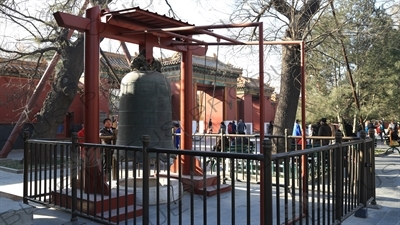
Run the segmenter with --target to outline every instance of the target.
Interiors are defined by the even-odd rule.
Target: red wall
[[[208,122],[211,116],[212,121],[213,125],[213,131],[214,133],[218,131],[221,122],[224,121],[224,106],[223,102],[224,96],[224,89],[220,88],[215,88],[214,99],[213,96],[213,89],[209,89],[205,91],[207,94],[205,98],[205,116],[208,126]]]
[[[243,104],[244,110],[243,108],[244,113],[243,118],[239,118],[237,119],[241,119],[245,122],[251,123],[252,121],[254,124],[253,108],[252,95],[248,94],[245,94],[243,98]]]
[[[240,118],[237,118],[237,108],[236,93],[236,89],[233,85],[232,87],[226,87],[225,90],[225,107],[225,116],[224,120],[237,120]]]
[[[259,99],[253,99],[252,102],[252,108],[253,128],[254,132],[259,132],[260,130],[259,116],[260,112],[259,103]]]
[[[0,76],[0,123],[12,124],[17,122],[24,108],[28,102],[36,85],[39,80],[31,81],[25,78],[5,76]],[[84,98],[83,94],[78,93],[68,110],[68,112],[74,112],[73,118],[69,118],[64,123],[83,124],[84,120],[83,116],[84,112]],[[51,90],[50,81],[47,81],[43,91],[41,93],[32,110],[32,115],[29,119],[32,121],[36,113],[40,111],[47,94]],[[100,94],[99,99],[100,111],[109,113],[108,98],[109,95],[108,90],[108,84],[102,81],[103,85],[102,91]],[[64,124],[65,129],[70,125]]]
[[[0,123],[13,123],[17,122],[19,118],[21,113],[28,102],[37,84],[37,80],[31,81],[25,78],[14,77],[6,76],[0,76]],[[39,98],[34,105],[32,109],[32,116],[28,119],[33,120],[33,116],[38,112],[42,106],[47,93],[50,89],[49,81],[47,82],[42,93],[40,94]]]
[[[175,121],[179,121],[180,119],[180,81],[176,81],[178,82],[171,82],[170,85],[171,89],[171,93],[172,97],[171,96],[172,112],[172,120]]]

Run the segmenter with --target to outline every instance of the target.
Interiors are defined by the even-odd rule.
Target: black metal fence
[[[248,138],[255,143],[252,151],[250,144],[238,146],[232,138],[227,151],[211,151],[217,140],[210,137],[207,148],[195,142],[193,147],[196,151],[154,148],[150,146],[148,136],[143,136],[143,146],[139,147],[80,143],[75,135],[71,141],[34,140],[25,138],[25,159],[24,172],[24,203],[30,201],[64,209],[71,213],[71,221],[77,221],[80,216],[106,224],[293,224],[294,222],[310,224],[338,224],[357,210],[362,210],[369,204],[375,204],[374,159],[374,141],[363,133],[360,139],[344,140],[339,132],[329,145],[296,151],[297,145],[287,148],[287,152],[272,154],[272,143],[282,136],[272,136],[261,144],[263,150],[259,149],[260,143],[256,136]],[[283,136],[286,146],[290,146],[294,137]],[[177,173],[171,172],[173,166]]]

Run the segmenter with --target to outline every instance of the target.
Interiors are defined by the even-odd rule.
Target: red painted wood
[[[95,194],[86,195],[88,194],[83,193],[83,196],[80,196],[81,191],[79,189],[77,192],[77,203],[76,207],[77,211],[90,215],[102,218],[114,222],[128,220],[142,215],[142,207],[138,206],[134,207],[135,201],[135,196],[132,192],[125,195],[125,191],[121,190],[118,196],[116,191],[114,188],[111,192],[111,196],[105,196],[97,195],[95,200]],[[71,210],[72,204],[72,198],[70,190],[69,190],[68,194],[65,189],[63,190],[59,190],[52,193],[51,203]],[[125,213],[125,205],[128,209],[127,215]],[[136,208],[136,212],[135,214],[134,208]],[[117,209],[119,209],[118,215],[117,213]]]
[[[92,22],[86,27],[85,38],[85,87],[84,91],[85,95],[85,134],[84,141],[88,143],[99,143],[99,83],[100,85],[99,78],[100,67],[99,63],[100,51],[100,32],[99,28],[100,18],[100,7],[97,6],[86,10],[86,17]],[[104,191],[101,193],[108,196],[109,190],[109,186],[102,177],[103,177],[103,172],[99,160],[101,157],[100,149],[93,149],[90,154],[86,154],[85,167],[85,193],[98,193]]]

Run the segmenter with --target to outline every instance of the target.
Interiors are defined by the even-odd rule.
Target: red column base
[[[178,157],[174,159],[174,163],[171,165],[170,170],[173,173],[179,173],[181,172],[182,175],[190,175],[190,169],[186,169],[191,167],[190,162],[190,158],[185,159],[184,157],[181,157],[181,170],[180,172],[179,169],[179,160],[178,162],[179,157]],[[196,158],[194,158],[194,176],[201,176],[203,175],[203,171],[200,165],[201,165],[199,160]],[[188,164],[190,165],[186,165],[187,164]]]
[[[84,186],[85,193],[92,194],[96,194],[109,195],[109,186],[106,182],[106,180],[104,176],[103,178],[103,173],[99,167],[87,167],[85,170],[85,188]]]

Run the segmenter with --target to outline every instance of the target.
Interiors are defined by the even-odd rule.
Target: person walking
[[[228,134],[233,134],[233,129],[232,122],[229,122],[228,125],[227,129],[228,127]]]
[[[107,138],[100,138],[103,145],[104,144],[115,144],[115,138],[112,138],[115,136],[114,132],[115,128],[112,128],[112,123],[111,119],[107,118],[106,117],[103,121],[103,123],[104,127],[100,129],[99,134],[101,136]],[[114,150],[112,149],[104,148],[103,150],[102,148],[103,154],[103,168],[106,172],[108,174],[112,173],[111,172],[111,162]],[[107,180],[108,175],[106,175],[105,178]]]
[[[299,125],[300,120],[296,119],[293,129],[292,134],[292,136],[302,136],[302,132],[300,124]],[[296,138],[298,139],[293,139],[294,142],[295,140],[295,144],[300,145],[301,145],[301,141],[302,139],[300,138]]]
[[[396,147],[399,146],[398,137],[398,136],[390,126],[388,130],[389,146],[393,147],[392,146]]]
[[[327,124],[327,120],[326,118],[322,118],[321,121],[321,125],[318,132],[318,136],[332,136],[332,131],[331,127]],[[324,139],[322,140],[321,141],[322,145],[328,145],[330,141],[331,140]]]
[[[77,141],[83,143],[84,141],[84,135],[85,133],[84,128],[84,124],[82,124],[82,128],[78,131],[77,135],[79,139],[79,141]]]
[[[380,127],[380,129],[383,135],[386,135],[385,127],[383,119],[382,121],[379,121]]]
[[[236,134],[237,132],[237,127],[235,123],[235,121],[230,122],[232,123],[232,134]]]
[[[181,135],[180,137],[181,131],[180,127],[178,123],[175,123],[174,126],[174,145],[176,149],[179,149],[180,147],[180,143]]]
[[[269,135],[273,135],[273,130],[274,122],[272,121],[270,121],[268,128],[268,133]]]
[[[210,135],[213,131],[212,121],[213,120],[209,119],[208,126],[208,132]]]
[[[242,120],[243,119],[239,119],[239,121],[237,127],[238,134],[246,134],[245,130],[247,129],[246,125],[245,124]]]
[[[298,119],[296,119],[293,129],[292,135],[295,136],[302,136],[302,132],[300,124],[299,125],[300,120]]]
[[[222,121],[220,124],[220,128],[218,132],[218,134],[223,133],[221,134],[226,134],[226,126],[224,122]]]
[[[229,122],[228,127],[228,134],[233,134],[237,133],[234,131],[236,128],[236,124],[234,129],[234,125],[233,123],[235,122]],[[233,144],[235,137],[231,136],[233,137],[230,137],[230,139],[232,142]]]
[[[377,122],[375,132],[376,130],[376,133],[380,138],[382,144],[384,142],[383,135],[384,129],[382,125],[382,121],[378,121],[380,122]]]

